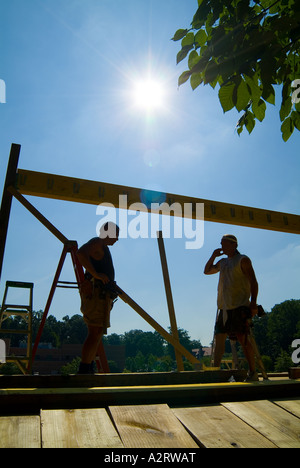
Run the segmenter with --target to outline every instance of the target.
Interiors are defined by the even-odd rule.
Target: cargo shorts
[[[216,323],[215,328],[215,334],[227,334],[231,340],[235,340],[237,335],[247,335],[250,333],[251,325],[251,320],[252,316],[250,308],[245,306],[242,306],[235,309],[227,310],[228,317],[225,325],[223,322],[223,310],[220,310]]]
[[[103,328],[104,334],[107,334],[107,330],[110,326],[110,315],[113,305],[113,300],[111,297],[110,293],[103,288],[102,284],[91,284],[91,288],[82,287],[80,291],[81,301],[81,311],[83,315],[83,319],[88,326],[95,326]]]

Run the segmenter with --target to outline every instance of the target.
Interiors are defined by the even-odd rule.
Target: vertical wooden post
[[[170,281],[165,250],[164,245],[162,232],[160,230],[157,234],[160,255],[163,274],[166,294],[171,326],[172,335],[179,343],[179,337],[175,312],[172,294]],[[178,371],[180,372],[184,370],[183,360],[182,359],[182,355],[175,348],[175,353]]]
[[[12,144],[9,159],[4,187],[1,205],[0,212],[0,279],[1,275],[4,255],[7,234],[12,200],[12,194],[8,192],[7,188],[15,183],[16,176],[19,158],[21,146],[17,144]]]

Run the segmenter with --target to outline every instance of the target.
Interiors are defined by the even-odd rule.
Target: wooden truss
[[[153,212],[153,208],[142,200],[146,199],[154,201],[160,205],[157,212],[162,214],[180,216],[186,216],[185,204],[192,204],[191,217],[197,219],[197,204],[204,203],[204,220],[208,221],[296,234],[300,234],[300,216],[296,215],[209,200],[178,195],[151,191],[130,187],[68,177],[19,169],[18,163],[21,145],[12,144],[6,177],[0,213],[0,277],[1,273],[11,206],[12,196],[16,198],[55,236],[66,246],[70,246],[70,241],[37,210],[23,195],[28,195],[90,204],[99,205],[112,205],[116,208],[125,208],[120,205],[120,195],[127,195],[127,207],[137,202],[141,210]],[[180,345],[178,339],[176,322],[168,276],[167,266],[163,249],[162,239],[159,239],[159,245],[169,310],[172,328],[172,336],[168,333],[122,290],[118,287],[120,297],[133,308],[169,342],[173,345],[176,351],[176,357],[183,355],[196,365],[199,361]],[[176,203],[183,209],[175,211],[170,210],[170,206]],[[178,359],[178,367],[182,368],[182,362]]]

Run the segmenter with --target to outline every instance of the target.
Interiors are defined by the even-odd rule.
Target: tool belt
[[[116,283],[113,281],[111,281],[107,284],[105,284],[100,280],[94,278],[89,275],[85,275],[85,280],[81,283],[80,288],[80,293],[85,295],[90,296],[94,294],[96,288],[98,296],[104,298],[109,297],[115,302],[118,297],[116,290]]]

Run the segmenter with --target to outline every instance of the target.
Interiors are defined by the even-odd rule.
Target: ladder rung
[[[77,285],[77,282],[63,281],[58,281],[58,284],[62,284],[73,285]]]
[[[29,361],[30,358],[26,356],[7,356],[6,358],[6,362],[19,361]]]
[[[5,310],[1,313],[4,315],[10,315],[8,316],[15,315],[29,315],[30,313],[30,311],[17,310],[13,310],[9,309],[11,310]]]
[[[29,305],[21,305],[7,304],[3,304],[2,308],[2,312],[3,311],[9,308],[12,309],[22,309],[31,310],[31,306]]]
[[[23,288],[33,289],[34,285],[33,283],[24,282],[14,281],[6,281],[6,287],[10,287]]]
[[[61,288],[74,289],[78,289],[78,286],[62,285],[57,284],[57,288]]]

